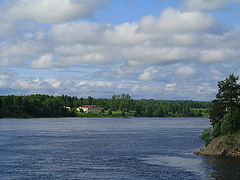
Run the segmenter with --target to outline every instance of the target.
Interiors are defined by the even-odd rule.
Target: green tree
[[[93,105],[93,101],[94,101],[93,97],[89,96],[88,97],[88,103],[89,105]]]
[[[212,129],[210,128],[206,128],[208,129],[204,129],[204,132],[203,130],[202,135],[198,136],[204,141],[206,147],[209,143],[210,143],[212,139],[212,134],[211,136],[212,132]]]
[[[221,132],[223,135],[227,134],[231,134],[240,129],[240,110],[238,109],[234,109],[236,110],[231,110],[226,113],[223,118],[221,125]]]
[[[141,116],[142,114],[142,109],[143,111],[142,105],[138,104],[136,104],[135,107],[136,116]]]
[[[213,137],[215,138],[221,135],[221,129],[218,123],[217,122],[214,126],[212,134]]]
[[[238,83],[238,79],[239,77],[232,74],[230,74],[230,76],[224,80],[218,82],[218,92],[216,96],[216,99],[211,102],[213,102],[213,106],[211,111],[210,113],[210,117],[212,124],[213,128],[216,123],[217,123],[220,125],[221,125],[221,121],[226,111],[232,110],[240,107],[239,101],[240,91],[240,86]]]
[[[110,108],[114,111],[118,110],[119,106],[120,96],[118,95],[113,95],[111,99],[110,98],[110,102],[109,105],[110,103]]]
[[[218,92],[216,96],[216,99],[212,101],[213,106],[210,112],[210,118],[211,124],[213,127],[213,132],[209,129],[205,129],[200,137],[202,139],[203,139],[206,145],[210,142],[212,137],[215,138],[221,135],[230,134],[231,134],[240,129],[240,102],[239,104],[240,98],[239,100],[240,92],[240,86],[238,83],[238,76],[234,76],[233,74],[230,74],[230,76],[224,80],[218,82]]]
[[[146,106],[145,114],[143,114],[147,117],[153,117],[153,109],[152,105],[147,105],[149,106]]]
[[[123,112],[129,112],[130,111],[131,103],[132,105],[132,100],[129,94],[122,94],[121,97],[119,105],[119,109]]]

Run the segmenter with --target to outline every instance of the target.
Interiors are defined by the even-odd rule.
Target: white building
[[[77,109],[78,112],[82,111],[81,110],[82,108],[83,112],[88,113],[97,113],[101,112],[101,108],[95,105],[81,105],[83,106],[79,106]]]

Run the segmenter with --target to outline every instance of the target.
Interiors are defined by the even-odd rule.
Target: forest
[[[76,108],[82,105],[96,105],[102,108],[102,113],[106,112],[110,115],[115,111],[121,111],[121,116],[125,116],[126,113],[131,112],[132,116],[139,117],[188,117],[203,116],[208,113],[208,109],[212,106],[211,102],[200,101],[180,100],[154,100],[152,99],[148,100],[144,99],[138,100],[133,100],[129,94],[113,95],[110,99],[104,98],[94,98],[90,96],[87,98],[81,98],[64,95],[60,96],[53,96],[38,94],[33,94],[35,95],[21,96],[10,95],[6,96],[0,96],[0,117],[14,117],[18,118],[33,117],[73,117],[77,116]],[[72,109],[70,111],[65,107],[69,107]]]

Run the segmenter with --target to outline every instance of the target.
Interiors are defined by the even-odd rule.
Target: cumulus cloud
[[[5,80],[10,78],[8,75],[0,74],[0,78],[1,80]]]
[[[34,60],[33,61],[31,65],[32,68],[42,69],[46,68],[57,67],[64,67],[65,65],[64,63],[56,61],[53,56],[52,54],[46,54],[42,56],[38,59]]]
[[[46,51],[47,48],[45,43],[42,43],[36,40],[32,41],[24,40],[19,40],[21,41],[16,41],[12,43],[6,42],[1,43],[0,50],[0,57],[10,58],[17,57],[21,58],[24,57],[34,57],[40,54],[45,51]]]
[[[202,38],[198,33],[208,32],[214,25],[216,21],[214,17],[208,13],[198,12],[186,12],[171,8],[164,10],[159,17],[147,16],[143,17],[140,22],[126,23],[120,24],[115,26],[107,24],[84,22],[73,22],[55,25],[51,26],[48,36],[56,43],[66,44],[54,48],[54,51],[62,56],[61,60],[65,62],[76,63],[99,64],[109,62],[119,58],[126,60],[131,66],[139,66],[144,65],[147,63],[151,65],[156,64],[160,65],[165,64],[169,64],[192,59],[198,59],[197,55],[201,54],[199,49],[189,48],[190,46],[195,47],[199,46],[205,43]]]
[[[158,73],[158,70],[152,67],[149,68],[148,68],[139,76],[139,80],[148,81],[150,81],[155,79],[158,77],[156,77]]]
[[[226,9],[230,3],[235,2],[240,2],[239,0],[209,0],[211,1],[207,0],[183,0],[184,6],[186,9],[191,10],[211,10]]]
[[[218,90],[214,88],[209,85],[209,83],[202,83],[202,84],[198,86],[196,90],[197,94],[210,94],[218,92],[216,91]]]
[[[187,65],[179,67],[176,71],[176,74],[182,76],[187,76],[195,74],[195,70],[190,66],[185,66]]]
[[[165,90],[168,91],[174,91],[176,88],[177,84],[175,83],[170,83],[165,85]]]
[[[134,68],[131,67],[125,64],[121,64],[117,69],[116,71],[118,74],[119,75],[128,75],[134,73]]]
[[[216,21],[216,19],[210,14],[197,11],[187,12],[171,8],[166,8],[161,14],[158,18],[154,17],[151,15],[143,17],[139,24],[139,30],[145,32],[149,33],[164,32],[173,32],[182,33],[197,32],[201,32],[209,29],[212,28]]]
[[[19,59],[9,58],[1,58],[0,61],[0,67],[15,66],[20,65],[24,63],[23,61]]]
[[[1,22],[0,25],[0,37],[2,38],[6,37],[11,34],[14,30],[13,29],[13,24],[9,23],[5,22],[7,23]]]
[[[11,83],[10,86],[11,87],[15,89],[25,89],[29,90],[34,89],[41,89],[46,88],[42,82],[38,81],[35,80],[35,81],[21,79],[17,79],[17,80]]]
[[[20,59],[29,58],[33,58],[31,68],[43,68],[62,67],[73,64],[88,64],[93,65],[111,63],[119,59],[123,59],[129,66],[164,65],[197,61],[204,62],[213,62],[229,60],[233,60],[240,56],[237,52],[239,44],[238,38],[240,31],[237,27],[234,31],[215,34],[210,30],[216,22],[216,19],[211,15],[207,13],[196,11],[191,11],[187,12],[178,9],[168,8],[161,13],[159,17],[147,16],[143,17],[139,22],[125,23],[117,25],[102,24],[94,22],[70,22],[59,24],[51,25],[49,32],[26,33],[20,41],[10,43],[5,41],[0,48],[0,57],[7,58],[16,57]],[[48,54],[54,54],[54,61],[52,56]],[[120,70],[117,74],[121,75]]]
[[[89,86],[104,87],[112,87],[114,85],[113,82],[99,81],[88,81],[82,80],[84,81],[80,81],[78,84],[78,86]]]
[[[61,86],[61,82],[59,80],[52,78],[50,79],[45,79],[44,81],[48,83],[54,88],[59,89]]]
[[[204,62],[211,62],[224,61],[228,61],[237,60],[237,58],[238,58],[240,54],[236,50],[228,49],[218,49],[214,50],[203,50],[201,53],[200,60]]]
[[[0,79],[0,88],[5,88],[8,87],[8,83],[4,80]],[[0,90],[1,90],[2,89],[0,89]]]
[[[5,19],[0,24],[0,30],[11,32],[12,25],[7,20],[16,21],[24,19],[30,19],[44,23],[59,23],[50,25],[46,28],[37,31],[30,29],[0,43],[0,66],[15,66],[6,68],[20,73],[14,77],[14,81],[3,73],[0,74],[0,82],[1,90],[6,87],[13,89],[17,92],[28,93],[35,92],[57,94],[67,94],[77,96],[91,95],[101,97],[105,97],[113,94],[132,93],[135,98],[152,98],[162,99],[173,98],[182,99],[190,96],[194,99],[214,97],[216,89],[213,85],[232,70],[232,64],[237,67],[234,72],[238,71],[238,66],[240,39],[240,28],[222,30],[222,27],[218,26],[216,17],[205,11],[194,11],[199,10],[215,9],[204,7],[194,8],[189,5],[186,12],[187,3],[194,2],[185,0],[184,8],[180,9],[168,8],[162,11],[160,15],[155,17],[151,15],[142,17],[139,22],[127,22],[115,25],[107,24],[102,24],[98,22],[76,21],[64,22],[78,17],[84,17],[80,13],[75,13],[75,8],[81,8],[77,5],[94,2],[84,0],[76,1],[70,0],[62,1],[65,6],[61,10],[61,5],[57,4],[58,10],[49,14],[49,19],[45,15],[41,16],[39,11],[46,12],[53,2],[61,2],[51,0],[48,5],[44,6],[46,2],[38,0],[34,1],[21,0],[17,1],[13,0],[16,4],[7,6],[0,14],[0,18]],[[31,71],[41,72],[38,78],[23,78],[26,68],[19,70],[21,66],[17,70],[16,65],[24,65],[30,65]],[[35,12],[21,12],[28,7],[35,7],[37,3],[40,9]],[[70,14],[66,17],[65,8],[73,9]],[[47,68],[52,68],[48,78],[43,72],[48,72]],[[0,36],[5,36],[4,32],[0,32]],[[3,17],[4,12],[10,17]],[[64,68],[61,75],[59,68]],[[196,4],[204,1],[196,0]],[[214,4],[214,0],[207,5]],[[98,7],[96,6],[91,12]]]
[[[42,0],[13,0],[9,1],[6,1],[2,6],[0,14],[0,19],[3,21],[17,21],[21,20],[28,19],[34,20],[41,23],[57,23],[81,17],[87,17],[91,15],[96,9],[103,5],[104,1],[86,0],[46,0],[48,1]]]
[[[109,47],[101,45],[91,45],[73,44],[75,45],[57,46],[54,51],[61,56],[60,58],[63,62],[67,63],[88,64],[100,64],[108,62],[114,60],[116,57],[114,53],[115,52],[114,48]],[[108,50],[112,49],[111,50],[111,51]]]
[[[146,42],[150,38],[148,34],[142,33],[138,31],[139,25],[139,24],[135,22],[133,23],[125,23],[109,28],[108,27],[104,33],[104,39],[105,39],[107,44],[111,45],[126,46],[132,46]]]
[[[155,48],[157,47],[145,46],[137,46],[130,49],[131,48],[126,48],[122,50],[122,56],[127,59],[130,65],[137,66],[146,65],[144,64],[152,65],[156,64],[157,65],[172,64],[177,62],[184,61],[192,59],[196,57],[196,53],[192,50],[186,48],[178,47],[167,48],[163,47]]]
[[[97,23],[85,22],[69,22],[67,23],[52,25],[50,30],[49,32],[50,38],[51,38],[57,42],[64,43],[77,43],[79,42],[87,44],[92,44],[101,43],[103,40],[102,36],[106,30],[111,26]]]

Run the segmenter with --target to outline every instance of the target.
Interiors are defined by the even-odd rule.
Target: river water
[[[193,155],[192,152],[198,150],[203,147],[203,143],[198,137],[205,128],[209,127],[209,120],[205,118],[55,118],[45,118],[43,119],[0,119],[0,178],[5,180],[12,179],[70,179],[91,180],[95,179],[120,180],[130,180],[181,179],[239,179],[240,175],[240,160],[225,158],[208,157]]]

